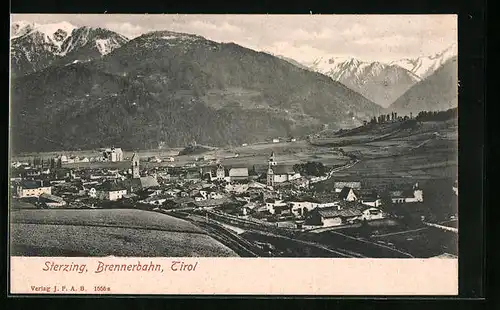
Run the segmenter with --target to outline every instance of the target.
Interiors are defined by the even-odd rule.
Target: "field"
[[[13,255],[42,255],[101,256],[105,255],[124,256],[205,256],[211,257],[226,256],[237,256],[234,252],[209,236],[202,230],[189,222],[166,215],[147,211],[122,209],[124,210],[20,210],[11,212],[11,242]]]
[[[76,209],[39,209],[35,210],[19,210],[10,212],[10,219],[12,223],[51,225],[95,226],[118,227],[143,229],[158,230],[173,232],[204,233],[201,229],[190,223],[167,215],[139,210],[131,209],[88,209],[84,210]]]
[[[432,227],[427,227],[423,229],[400,234],[396,234],[372,238],[371,241],[381,241],[387,244],[392,244],[397,248],[412,254],[416,256],[425,258],[439,255],[445,253],[456,255],[458,255],[458,234]]]
[[[156,230],[94,226],[96,227],[65,225],[15,224],[11,224],[11,255],[40,256],[111,256],[144,257],[212,257],[237,256],[233,251],[206,235],[200,234],[160,231]]]
[[[329,148],[312,146],[306,141],[298,141],[296,142],[264,143],[252,144],[245,146],[218,148],[210,147],[212,148],[202,154],[184,155],[177,155],[181,149],[156,150],[136,151],[141,159],[141,166],[146,168],[155,167],[165,167],[172,166],[177,167],[194,163],[199,166],[212,164],[218,159],[224,166],[231,167],[250,167],[255,166],[257,170],[262,171],[267,167],[267,162],[271,152],[275,152],[279,163],[292,165],[298,163],[310,161],[319,161],[326,165],[342,165],[348,162],[349,158],[341,155],[333,151]],[[88,169],[93,168],[124,169],[129,168],[130,164],[128,160],[132,156],[133,152],[124,152],[124,157],[125,161],[119,162],[85,162],[66,164],[62,166],[69,168],[77,168]],[[35,156],[47,159],[54,157],[62,153],[69,155],[82,156],[96,156],[100,154],[96,151],[79,151],[77,152],[55,152],[23,154],[12,158],[13,161],[29,161]],[[153,163],[147,162],[147,158],[156,156],[163,160],[173,156],[174,162],[164,161],[160,163]],[[209,159],[201,161],[197,160],[206,156]]]

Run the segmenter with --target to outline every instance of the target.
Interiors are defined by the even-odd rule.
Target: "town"
[[[366,186],[362,179],[344,178],[337,176],[339,171],[356,165],[360,159],[350,154],[348,163],[329,167],[320,162],[310,161],[292,165],[280,162],[280,154],[271,151],[267,157],[267,164],[263,167],[227,164],[225,159],[211,156],[193,157],[192,161],[174,164],[178,155],[141,157],[137,151],[128,159],[120,147],[98,149],[92,157],[78,157],[62,153],[50,158],[33,157],[27,162],[14,161],[11,166],[11,208],[72,209],[139,209],[162,213],[190,221],[210,232],[214,238],[231,248],[241,256],[296,256],[379,257],[456,256],[452,248],[446,252],[441,249],[423,253],[402,249],[393,242],[378,240],[374,234],[385,236],[398,235],[398,230],[409,231],[427,228],[456,235],[458,228],[441,223],[456,222],[456,212],[440,218],[433,216],[425,205],[427,194],[417,181],[411,184],[395,185],[382,191]],[[72,163],[104,163],[101,168],[89,166],[68,168]],[[448,184],[456,199],[458,195],[457,181]],[[105,163],[119,163],[121,168],[108,168]],[[309,254],[297,250],[301,245],[309,250]],[[294,143],[298,140],[292,137],[286,143]],[[195,142],[186,149],[197,147]],[[270,144],[280,142],[276,137]]]

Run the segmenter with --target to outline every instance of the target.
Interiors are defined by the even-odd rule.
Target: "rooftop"
[[[248,172],[248,168],[231,168],[229,171],[229,176],[232,177],[248,177],[249,173]]]
[[[273,166],[272,169],[274,174],[295,174],[295,172],[293,168],[293,166],[287,165],[275,165],[277,166]]]

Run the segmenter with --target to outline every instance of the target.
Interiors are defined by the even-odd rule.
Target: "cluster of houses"
[[[199,168],[181,167],[158,167],[141,170],[140,159],[137,154],[132,155],[129,169],[84,169],[74,170],[61,167],[42,169],[23,165],[16,168],[11,177],[12,191],[17,198],[31,200],[44,207],[97,207],[111,203],[126,203],[130,206],[148,206],[152,208],[173,209],[179,208],[202,209],[218,209],[233,215],[257,218],[261,220],[292,223],[304,227],[320,227],[342,225],[358,221],[382,219],[386,216],[381,207],[383,203],[377,192],[363,190],[360,182],[337,181],[330,192],[323,194],[316,193],[310,189],[309,184],[311,177],[302,175],[291,166],[279,164],[274,153],[269,156],[267,171],[261,175],[245,167],[225,167],[221,164]],[[391,198],[394,203],[423,202],[423,193],[416,183],[411,189],[391,192]],[[111,157],[117,159],[122,157]]]

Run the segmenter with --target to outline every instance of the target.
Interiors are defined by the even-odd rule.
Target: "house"
[[[65,202],[63,198],[57,196],[45,193],[42,193],[39,197],[39,202],[48,207],[62,207],[67,205],[66,200]]]
[[[231,168],[229,171],[229,175],[230,181],[234,182],[235,181],[239,181],[248,180],[249,175],[248,168]]]
[[[185,208],[192,204],[194,201],[194,199],[190,197],[180,197],[182,198],[177,198],[173,200],[173,203],[179,207],[180,208]]]
[[[38,197],[42,194],[44,193],[48,194],[52,194],[52,188],[50,184],[48,182],[39,180],[35,181],[26,180],[21,182],[20,182],[17,187],[17,196],[21,198],[28,197]]]
[[[365,220],[369,221],[371,220],[382,219],[385,217],[383,213],[380,209],[373,207],[369,207],[371,208],[366,208],[366,209],[362,211],[362,215],[360,217],[361,220]]]
[[[125,186],[115,181],[105,181],[105,182],[96,188],[96,195],[98,199],[104,200],[115,201],[123,198],[123,196],[127,194],[127,190]]]
[[[355,182],[343,181],[336,181],[338,182],[334,182],[334,186],[335,192],[340,193],[344,187],[348,187],[353,189],[356,190],[360,190],[361,188],[361,182],[353,181]]]
[[[216,190],[212,188],[206,188],[199,190],[199,193],[203,198],[208,199],[220,199],[224,198],[224,195]]]
[[[196,201],[193,203],[195,207],[205,209],[211,209],[222,205],[229,202],[229,200],[225,198],[221,199],[211,199],[200,201]]]
[[[154,163],[161,163],[162,161],[159,157],[155,156],[151,157],[149,157],[148,160],[149,162]]]
[[[247,184],[227,184],[224,188],[226,192],[238,193],[239,194],[246,192],[249,188],[249,185]]]
[[[214,181],[216,180],[221,181],[225,181],[223,180],[229,181],[229,177],[226,177],[226,172],[224,167],[220,164],[216,165],[218,166],[209,166],[201,167],[200,170],[200,174],[203,179],[207,179],[207,177],[210,181]]]
[[[184,176],[184,180],[186,181],[197,182],[201,180],[199,173],[194,171],[187,171]]]
[[[423,192],[419,187],[417,182],[413,187],[412,189],[409,189],[401,191],[391,191],[390,194],[393,203],[399,204],[400,203],[408,203],[423,202]]]
[[[167,202],[167,197],[165,196],[150,196],[152,197],[147,197],[146,199],[139,201],[142,203],[154,205],[162,205],[166,200]]]
[[[172,197],[177,197],[181,191],[180,189],[175,188],[173,189],[169,189],[164,191],[165,194]]]
[[[320,225],[324,227],[337,226],[351,223],[355,220],[360,218],[363,214],[363,212],[366,208],[362,205],[358,203],[354,202],[350,202],[345,206],[318,208],[315,209],[311,212],[306,221],[307,222],[313,225]]]
[[[340,205],[340,202],[338,201],[338,197],[337,197],[333,195],[322,195],[320,196],[314,196],[314,197],[318,202],[317,208],[318,206],[318,208],[337,207],[337,209]]]
[[[287,204],[290,206],[293,215],[301,217],[306,215],[311,211],[318,207],[320,202],[316,199],[312,198],[308,197],[310,198],[295,198],[288,200]]]
[[[349,201],[354,201],[358,200],[359,195],[357,191],[355,191],[351,188],[346,186],[346,187],[343,188],[339,194],[338,198],[342,200]]]
[[[41,169],[33,168],[29,168],[31,169],[26,169],[23,174],[25,178],[36,178],[40,176],[41,176],[42,172]]]
[[[362,192],[360,201],[364,204],[373,207],[379,207],[382,203],[382,201],[378,193],[374,191],[371,192],[363,193]]]
[[[265,200],[266,208],[271,214],[275,214],[277,210],[277,209],[284,208],[289,208],[288,204],[282,200],[281,199],[277,199],[269,198]]]
[[[68,157],[66,155],[62,155],[57,159],[62,163],[67,163],[68,161]]]
[[[131,192],[135,192],[143,190],[152,189],[158,188],[160,186],[158,182],[157,178],[156,178],[152,176],[146,176],[144,177],[134,178],[125,180],[123,183],[129,190]]]
[[[281,141],[277,138],[275,138],[271,141],[274,143],[278,143]]]
[[[114,148],[109,148],[104,150],[103,153],[103,158],[108,161],[115,162],[123,161],[123,152],[121,148],[116,148],[112,147]]]
[[[305,189],[309,188],[310,184],[311,183],[309,179],[305,177],[301,177],[299,178],[293,179],[289,181],[293,187],[294,187],[298,189]]]

